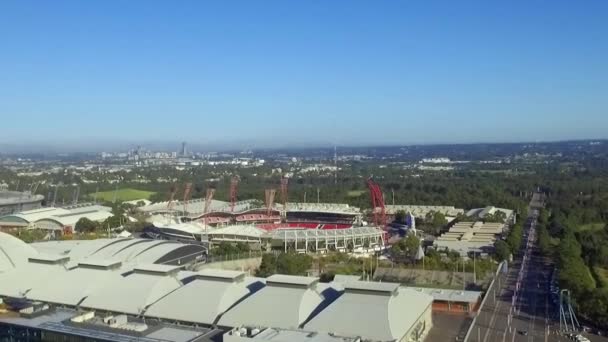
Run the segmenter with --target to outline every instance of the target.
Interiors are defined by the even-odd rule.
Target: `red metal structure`
[[[230,211],[234,213],[234,210],[235,204],[237,200],[237,196],[239,179],[237,176],[233,176],[231,180],[230,189]]]
[[[382,192],[379,185],[370,177],[367,181],[367,185],[369,190],[372,204],[372,211],[374,219],[374,224],[382,228],[386,227],[386,217],[385,204]]]
[[[266,189],[265,191],[265,195],[267,210],[267,214],[269,217],[271,216],[274,203],[274,201],[276,193],[276,189]]]
[[[174,204],[174,200],[176,192],[177,192],[177,188],[175,184],[172,184],[170,189],[169,196],[169,200],[167,205],[167,209],[170,210],[172,210]]]
[[[183,209],[184,215],[187,211],[187,205],[189,201],[191,192],[192,190],[192,183],[186,183],[185,186],[184,190],[183,203]]]
[[[205,228],[207,225],[207,217],[206,215],[209,211],[212,200],[215,193],[215,189],[213,188],[208,188],[206,191],[206,195],[204,205],[204,210],[203,214],[204,216],[204,220]]]
[[[281,180],[281,199],[283,206],[283,210],[286,210],[287,208],[288,194],[288,180],[290,180],[286,177],[282,177]]]

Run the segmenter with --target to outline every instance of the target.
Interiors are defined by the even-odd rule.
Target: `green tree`
[[[399,223],[405,223],[407,213],[403,210],[398,210],[395,214],[395,221]]]
[[[499,261],[507,260],[508,259],[510,254],[511,254],[511,250],[508,244],[503,240],[500,239],[495,242],[494,246],[496,259]]]
[[[98,223],[91,220],[85,217],[83,217],[78,220],[75,225],[74,229],[78,232],[83,233],[87,233],[94,232],[98,227]]]
[[[396,243],[391,247],[391,254],[393,254],[394,258],[404,260],[410,262],[414,260],[418,252],[420,245],[420,239],[413,234],[408,234]]]

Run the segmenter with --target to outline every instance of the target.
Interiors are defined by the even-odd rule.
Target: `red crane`
[[[174,184],[172,184],[170,188],[169,195],[169,200],[167,205],[167,209],[170,211],[173,209],[175,195],[177,191],[177,186]]]
[[[276,191],[276,189],[266,189],[265,191],[265,195],[267,210],[267,216],[270,217],[272,212],[272,208],[273,208]]]
[[[215,193],[215,189],[213,188],[208,188],[206,191],[206,195],[204,205],[204,213],[203,211],[205,230],[207,226],[207,214],[210,208],[211,203],[214,195]]]
[[[233,176],[231,180],[230,187],[230,211],[234,213],[235,204],[237,200],[237,196],[239,179],[238,176]]]
[[[372,204],[372,211],[374,219],[374,224],[383,228],[386,226],[386,218],[385,205],[383,195],[379,185],[370,177],[367,181],[367,185],[369,190]]]
[[[283,206],[283,210],[286,210],[287,208],[288,194],[288,177],[285,177],[285,176],[281,178],[281,186],[280,191],[281,189],[281,199]]]
[[[187,210],[187,205],[189,201],[190,196],[192,189],[192,183],[186,183],[185,186],[184,190],[183,203],[183,209],[184,215],[186,214]]]

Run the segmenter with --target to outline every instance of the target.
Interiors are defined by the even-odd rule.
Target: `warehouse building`
[[[485,223],[480,220],[475,222],[459,222],[450,227],[449,231],[444,233],[432,242],[437,250],[453,250],[459,252],[462,256],[466,256],[469,252],[484,253],[489,253],[493,252],[496,239],[500,238],[505,229],[504,223]]]
[[[76,205],[63,207],[49,207],[31,210],[23,211],[13,214],[0,217],[0,224],[7,226],[14,225],[18,225],[28,229],[40,229],[52,231],[64,231],[68,230],[73,231],[76,223],[80,218],[86,218],[92,221],[101,222],[112,216],[113,216],[111,208],[106,206],[87,204]]]
[[[344,285],[320,283],[318,278],[280,275],[275,275],[265,279],[248,276],[241,272],[216,270],[190,271],[184,266],[196,261],[192,253],[195,248],[204,253],[203,246],[173,242],[136,239],[106,239],[87,241],[56,241],[28,245],[7,234],[0,233],[0,298],[8,311],[0,314],[1,338],[12,339],[25,335],[43,340],[56,340],[89,341],[94,338],[103,341],[209,341],[212,337],[219,342],[223,334],[230,332],[237,337],[244,325],[254,329],[268,331],[259,338],[274,331],[284,336],[299,336],[304,342],[333,341],[332,336],[344,336],[343,341],[422,341],[432,323],[428,314],[433,297],[403,288],[397,284],[353,282]],[[328,339],[309,339],[311,333]]]

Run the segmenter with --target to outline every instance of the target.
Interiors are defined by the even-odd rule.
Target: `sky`
[[[296,145],[361,145],[539,141],[608,137],[608,1],[515,0],[511,1],[356,1],[352,0],[284,1],[45,1],[0,1],[0,144],[65,144],[74,148],[104,144],[187,141],[196,144],[266,147]]]

